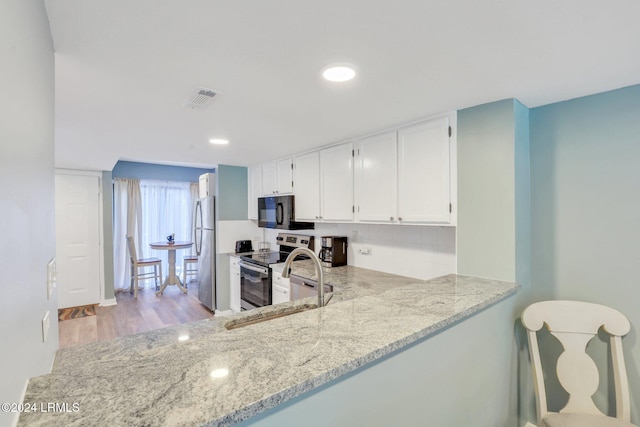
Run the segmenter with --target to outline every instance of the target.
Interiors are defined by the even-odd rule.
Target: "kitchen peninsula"
[[[222,426],[239,423],[389,356],[394,357],[405,348],[445,331],[454,330],[462,321],[515,294],[518,288],[516,284],[467,276],[451,275],[425,281],[349,266],[325,269],[325,281],[340,288],[325,307],[227,331],[224,325],[239,318],[311,302],[312,298],[241,313],[233,316],[210,319],[59,351],[51,374],[30,379],[24,402],[62,402],[79,404],[79,412],[43,413],[23,413],[18,425],[119,425],[136,426],[159,425],[183,426],[204,425]],[[309,278],[314,275],[311,261],[297,261],[293,273]]]

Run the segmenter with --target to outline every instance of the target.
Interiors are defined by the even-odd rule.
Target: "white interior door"
[[[58,276],[57,284],[58,288],[58,308],[65,308],[100,303],[100,234],[99,230],[100,220],[99,203],[100,191],[100,178],[96,176],[78,175],[57,173],[55,177],[56,253]]]

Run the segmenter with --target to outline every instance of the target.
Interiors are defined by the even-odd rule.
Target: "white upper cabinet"
[[[390,132],[361,140],[356,143],[355,170],[355,185],[356,217],[359,221],[392,222],[397,220],[397,132]]]
[[[296,221],[315,221],[319,219],[320,213],[320,184],[319,180],[320,174],[320,153],[317,151],[300,156],[294,157],[293,161],[294,167],[293,172],[295,203],[295,211]]]
[[[398,130],[398,221],[405,223],[440,223],[447,224],[451,222],[450,203],[450,126],[449,116],[428,121],[421,124]]]
[[[293,193],[292,183],[293,179],[292,172],[292,158],[287,158],[276,162],[276,187],[277,193]]]
[[[277,192],[277,186],[276,163],[274,162],[272,163],[264,164],[261,168],[261,183],[262,187],[261,196],[276,194]]]
[[[349,143],[327,148],[320,151],[320,180],[321,210],[320,219],[327,221],[352,221],[354,216],[353,181],[353,145],[350,141]]]
[[[262,195],[265,196],[277,194],[284,194],[292,192],[292,161],[290,157],[276,162],[268,163],[262,165]]]
[[[261,196],[262,194],[261,172],[262,170],[260,166],[253,167],[249,167],[248,170],[248,219],[258,220],[258,207],[257,198]]]
[[[452,210],[456,195],[455,136],[451,134],[456,125],[456,114],[450,114],[358,140],[325,148],[309,153],[266,164],[249,170],[250,196],[250,218],[255,219],[258,210],[251,192],[267,195],[293,192],[296,196],[295,207],[297,221],[333,222],[399,223],[412,224],[455,225],[457,216]]]

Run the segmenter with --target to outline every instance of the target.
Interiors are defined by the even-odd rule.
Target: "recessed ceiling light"
[[[325,79],[329,81],[336,82],[343,82],[348,81],[354,78],[356,74],[355,68],[349,64],[331,64],[323,68],[322,74]]]
[[[225,145],[229,143],[229,141],[225,139],[210,139],[209,142],[213,144],[221,145]]]

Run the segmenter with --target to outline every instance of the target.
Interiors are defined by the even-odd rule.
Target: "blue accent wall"
[[[118,161],[113,169],[112,174],[112,178],[131,178],[157,180],[193,182],[198,182],[198,179],[201,174],[215,172],[215,168],[207,169],[164,165],[124,161]]]
[[[532,289],[535,299],[570,299],[597,303],[613,307],[627,316],[632,326],[630,334],[623,339],[631,392],[631,421],[637,425],[640,421],[640,345],[637,340],[640,327],[640,285],[637,273],[640,255],[640,85],[531,109],[531,178],[532,182],[531,205],[532,227]],[[593,399],[604,409],[615,409],[607,397],[606,385],[612,385],[606,369],[599,369],[604,378]],[[606,366],[606,354],[597,354],[599,368]]]
[[[531,210],[530,197],[531,193],[530,170],[530,110],[516,99],[514,103],[515,133],[514,154],[515,200],[515,226],[516,238],[515,242],[516,282],[524,287],[529,287],[531,283]]]
[[[218,220],[248,220],[248,187],[247,168],[237,166],[219,165],[217,170],[218,212]]]
[[[515,245],[516,238],[515,217],[515,105],[515,100],[507,99],[458,111],[457,139],[458,147],[457,157],[458,165],[458,197],[457,252],[458,273],[483,277],[488,277],[508,281],[515,281],[516,262]]]

